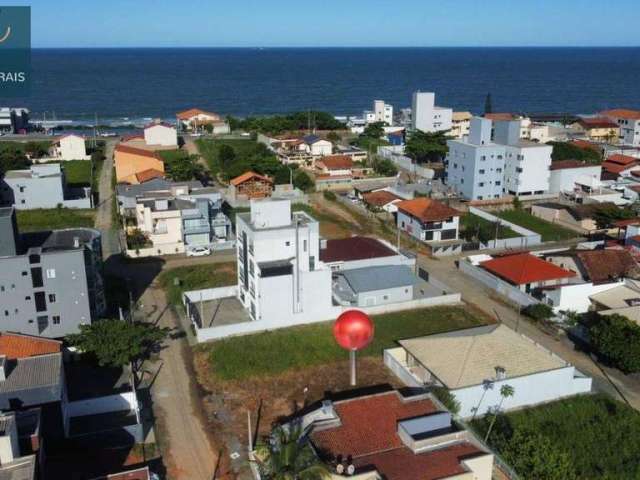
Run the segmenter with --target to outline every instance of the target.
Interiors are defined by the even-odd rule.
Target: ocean
[[[412,91],[435,91],[437,104],[482,113],[487,92],[492,94],[493,110],[532,113],[588,113],[612,107],[640,108],[640,48],[252,48],[195,48],[191,49],[34,49],[32,55],[32,85],[30,97],[18,99],[0,98],[0,105],[28,107],[32,110],[32,117],[40,118],[44,112],[59,119],[89,120],[97,113],[101,121],[149,117],[172,118],[175,112],[195,106],[220,113],[240,116],[261,115],[313,109],[329,111],[337,115],[356,114],[372,107],[373,99],[383,99],[398,109],[410,106]]]

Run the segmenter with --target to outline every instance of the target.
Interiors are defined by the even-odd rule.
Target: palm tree
[[[299,424],[293,424],[289,428],[277,427],[265,444],[259,445],[256,449],[256,461],[262,478],[266,480],[321,480],[330,476],[329,470],[320,460],[312,449],[307,436]]]
[[[482,385],[483,391],[483,392],[476,407],[473,410],[473,415],[471,420],[472,422],[475,418],[480,408],[480,406],[488,390],[493,390],[494,386],[494,381],[490,380],[484,380]]]
[[[513,396],[515,392],[515,388],[505,383],[500,389],[500,393],[501,399],[499,406],[494,410],[494,415],[488,429],[484,440],[486,444],[493,428],[498,415],[502,409],[503,404],[505,399]]]

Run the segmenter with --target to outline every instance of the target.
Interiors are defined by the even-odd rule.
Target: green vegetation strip
[[[603,479],[629,480],[640,478],[640,463],[637,456],[640,451],[640,413],[624,404],[601,394],[575,397],[532,408],[518,411],[499,416],[489,440],[490,445],[497,449],[523,479]],[[483,434],[492,419],[490,415],[473,424]],[[539,438],[535,445],[525,445],[527,438]],[[557,454],[568,458],[568,462],[558,462]],[[554,475],[547,469],[555,464]],[[562,463],[568,463],[568,468],[559,468]],[[547,449],[538,448],[544,444],[549,444]]]
[[[290,369],[313,366],[348,358],[348,353],[337,345],[332,334],[333,322],[326,322],[225,339],[198,347],[208,352],[212,373],[221,380],[240,380],[255,376],[278,374]],[[375,338],[371,345],[358,354],[366,356],[381,356],[384,349],[396,346],[396,340],[483,325],[486,321],[462,307],[435,307],[374,316],[375,330]]]
[[[73,186],[90,186],[92,181],[92,162],[87,160],[73,160],[69,161],[61,162],[61,166],[64,171],[67,183]]]
[[[69,228],[94,227],[95,211],[90,209],[79,209],[57,208],[55,209],[45,209],[23,210],[17,211],[17,219],[20,232],[44,231],[48,230]]]
[[[540,234],[543,242],[552,241],[560,241],[574,238],[579,235],[572,231],[543,220],[536,217],[524,210],[516,209],[511,210],[507,210],[495,213],[499,217],[522,227]]]
[[[514,238],[520,235],[512,230],[508,227],[502,225],[498,226],[494,223],[472,213],[468,213],[461,217],[461,237],[468,241],[475,239],[484,243],[495,238],[500,239]]]
[[[174,305],[182,305],[182,294],[186,291],[227,286],[237,283],[236,267],[235,263],[221,263],[219,264],[208,264],[179,267],[164,271],[159,277],[159,282],[167,294],[168,301]],[[175,281],[178,279],[179,283]]]

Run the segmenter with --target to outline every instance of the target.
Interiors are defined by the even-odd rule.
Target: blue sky
[[[254,46],[586,46],[600,45],[617,46],[639,46],[640,7],[637,0],[385,0],[328,0],[312,2],[285,0],[35,0],[28,1],[14,0],[6,3],[32,6],[33,47],[159,47],[210,46],[231,47]]]

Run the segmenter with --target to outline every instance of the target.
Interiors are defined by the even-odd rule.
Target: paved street
[[[630,377],[625,376],[616,370],[603,367],[596,363],[587,354],[575,350],[572,342],[564,336],[556,338],[544,332],[523,318],[519,319],[518,311],[494,299],[496,294],[482,284],[460,272],[454,263],[457,258],[449,257],[443,257],[439,259],[431,259],[420,255],[419,262],[422,267],[457,291],[462,293],[463,300],[478,307],[500,321],[524,334],[530,338],[574,365],[582,372],[592,377],[595,389],[605,392],[616,398],[627,402],[636,409],[640,410],[640,385],[638,381]]]

